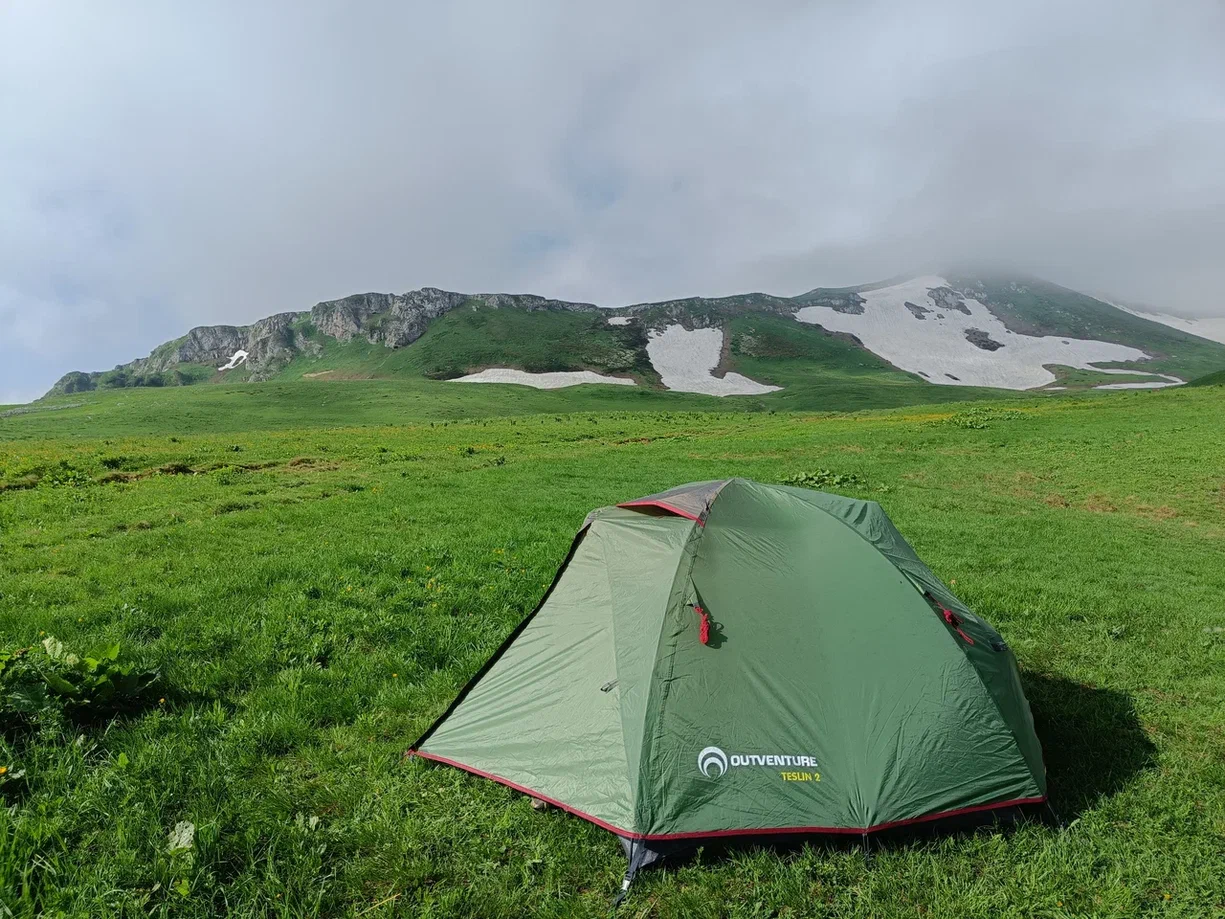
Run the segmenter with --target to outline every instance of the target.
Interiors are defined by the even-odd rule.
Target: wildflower
[[[160,705],[165,703],[165,701],[164,697],[160,698],[159,697],[158,704]]]
[[[393,673],[392,676],[393,678],[397,678],[398,677],[398,673]]]
[[[0,766],[0,776],[7,774],[8,770],[8,766]]]

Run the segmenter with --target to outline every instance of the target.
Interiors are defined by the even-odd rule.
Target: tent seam
[[[652,711],[653,707],[658,708],[653,729],[649,736],[645,732],[639,755],[638,772],[638,789],[644,788],[644,776],[649,770],[650,757],[661,730],[664,699],[660,698],[657,688],[660,684],[660,653],[678,585],[683,583],[690,578],[696,561],[698,546],[705,531],[705,525],[695,520],[669,592],[657,638],[650,684],[644,714]],[[667,684],[670,684],[675,662],[675,648],[668,662]],[[648,829],[654,820],[654,803],[648,798],[644,799],[650,804],[650,812],[645,823]],[[639,821],[639,801],[635,800],[634,812],[635,822]]]

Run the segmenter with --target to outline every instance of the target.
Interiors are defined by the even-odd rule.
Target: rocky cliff
[[[217,378],[247,382],[266,381],[300,354],[320,354],[324,337],[346,342],[359,337],[391,349],[404,347],[418,340],[434,319],[462,305],[539,310],[595,311],[595,305],[549,299],[535,295],[489,294],[470,295],[427,287],[401,294],[365,293],[316,304],[309,312],[289,312],[273,315],[248,326],[203,326],[157,348],[151,354],[105,372],[72,371],[60,379],[47,395],[87,391],[103,386],[153,386],[182,384]],[[227,369],[241,351],[247,355]]]

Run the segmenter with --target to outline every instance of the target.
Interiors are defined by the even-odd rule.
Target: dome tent
[[[962,815],[994,816],[1045,801],[1046,783],[1041,751],[1012,652],[992,627],[969,611],[921,561],[877,504],[804,489],[734,479],[689,485],[590,513],[546,595],[410,751],[497,781],[563,808],[619,835],[630,858],[626,886],[636,870],[676,846],[716,837],[819,833],[861,834]]]

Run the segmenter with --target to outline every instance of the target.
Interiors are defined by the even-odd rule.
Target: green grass
[[[664,391],[647,386],[586,385],[549,391],[514,385],[470,384],[410,378],[376,379],[301,378],[250,384],[230,383],[190,387],[130,388],[79,393],[42,399],[0,418],[0,438],[19,439],[48,436],[84,437],[106,432],[129,434],[173,431],[183,433],[282,429],[436,421],[443,422],[518,414],[585,411],[674,411],[763,412],[799,409],[812,412],[843,412],[940,402],[1018,398],[1009,391],[933,385],[914,381],[894,370],[886,374],[863,373],[863,369],[813,363],[807,380],[803,371],[788,371],[786,362],[753,361],[737,357],[732,364],[786,382],[789,388],[762,396],[726,398]],[[344,361],[364,349],[397,356],[378,345],[356,342],[336,348]],[[824,337],[822,331],[799,329],[811,341]],[[318,363],[303,366],[328,367],[328,351]]]
[[[157,700],[116,720],[84,724],[62,719],[0,734],[0,764],[24,777],[0,786],[0,916],[605,916],[624,867],[620,847],[608,833],[560,812],[535,813],[520,794],[452,769],[403,759],[404,750],[539,598],[588,509],[692,480],[739,475],[770,482],[817,469],[848,477],[881,502],[927,562],[1016,649],[1045,750],[1054,804],[1071,823],[1063,830],[1040,825],[886,844],[868,863],[854,847],[811,845],[796,851],[707,852],[679,868],[643,873],[621,914],[637,917],[748,916],[1215,916],[1225,909],[1225,564],[1225,396],[1216,388],[1014,399],[973,413],[985,428],[943,422],[966,407],[926,407],[838,416],[658,410],[688,403],[652,393],[644,411],[620,412],[612,392],[578,413],[477,418],[474,400],[439,407],[449,384],[319,383],[92,394],[87,406],[0,419],[0,648],[35,643],[47,632],[74,649],[119,641],[123,658],[161,673]],[[491,409],[534,411],[558,394],[496,390]],[[181,820],[196,826],[192,849],[171,854],[167,838]]]

